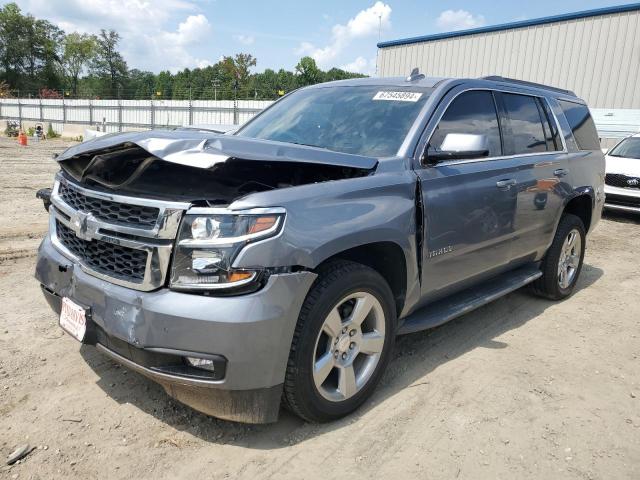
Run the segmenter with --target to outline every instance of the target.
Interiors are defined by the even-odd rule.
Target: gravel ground
[[[5,458],[22,444],[37,447],[17,465],[0,465],[0,478],[122,478],[373,478],[387,476],[398,478],[522,478],[639,479],[640,470],[640,217],[606,216],[589,237],[585,266],[574,297],[554,304],[518,291],[435,330],[400,338],[390,367],[372,400],[351,417],[327,425],[306,424],[284,411],[277,425],[249,426],[212,419],[174,402],[155,384],[114,364],[89,347],[83,347],[62,332],[32,276],[38,240],[46,231],[47,215],[34,195],[37,189],[51,185],[56,166],[50,155],[65,148],[63,142],[51,140],[20,149],[13,139],[0,138],[0,302],[0,451]]]

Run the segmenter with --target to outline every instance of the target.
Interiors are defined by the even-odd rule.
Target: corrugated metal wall
[[[407,75],[414,66],[429,76],[458,77],[479,77],[493,74],[537,82],[570,89],[586,100],[591,108],[640,109],[640,11],[618,13],[500,31],[381,48],[379,54],[379,71],[381,76]]]

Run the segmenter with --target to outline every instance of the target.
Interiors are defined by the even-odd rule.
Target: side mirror
[[[470,134],[448,133],[445,137],[442,143],[438,149],[434,149],[431,147],[427,150],[425,159],[427,163],[435,163],[445,160],[470,159],[480,158],[489,156],[488,139],[486,135],[482,134]]]

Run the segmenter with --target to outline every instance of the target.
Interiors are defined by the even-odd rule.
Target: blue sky
[[[364,1],[327,0],[323,1],[161,0],[17,0],[22,10],[56,23],[67,31],[97,32],[102,28],[115,28],[122,36],[121,49],[130,67],[154,71],[190,68],[214,63],[222,56],[241,52],[252,53],[258,60],[256,71],[284,68],[291,69],[303,55],[312,55],[323,69],[338,67],[370,74],[374,72],[379,23],[382,24],[381,39],[386,40],[533,18],[621,4],[615,1],[578,0],[521,2],[503,0],[461,1],[438,1],[398,0]]]

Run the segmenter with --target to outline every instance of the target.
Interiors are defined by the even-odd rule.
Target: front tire
[[[580,218],[571,214],[564,214],[559,222],[554,239],[541,264],[543,275],[532,284],[533,293],[552,300],[561,300],[572,294],[582,269],[586,242],[586,234],[584,224]]]
[[[293,339],[285,378],[283,398],[286,407],[305,420],[313,422],[323,422],[335,420],[354,411],[370,396],[388,364],[395,336],[396,318],[394,297],[387,283],[379,273],[364,265],[347,261],[335,261],[320,269],[318,277],[307,296],[301,310]]]

